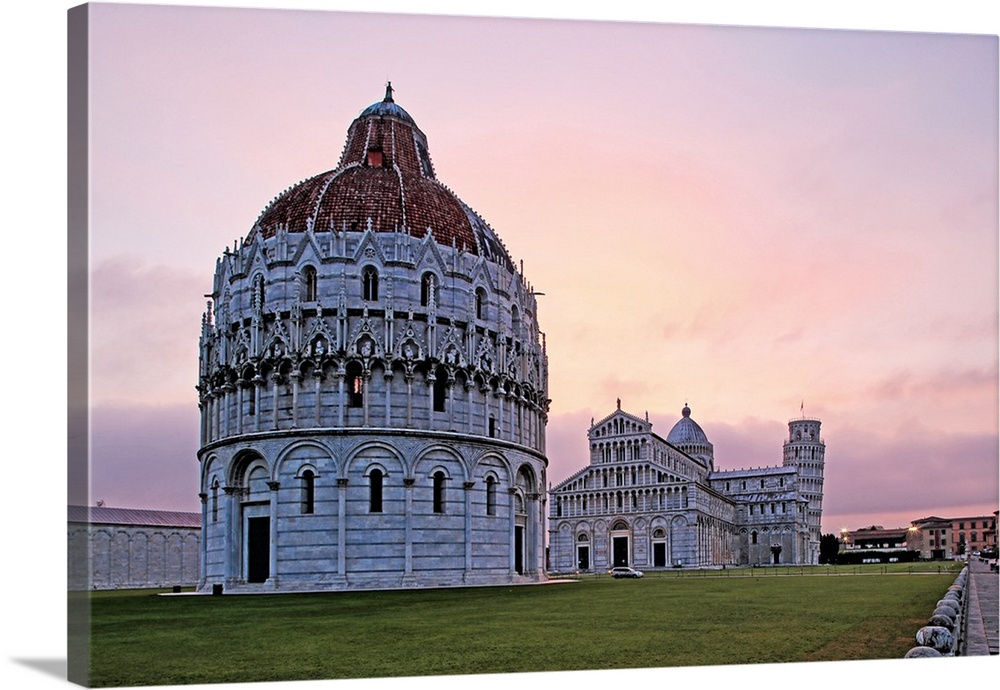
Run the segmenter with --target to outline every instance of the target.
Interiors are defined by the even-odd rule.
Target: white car
[[[644,573],[631,567],[614,567],[610,572],[613,578],[617,579],[620,578],[642,578]]]

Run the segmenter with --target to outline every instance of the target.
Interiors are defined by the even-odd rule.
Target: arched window
[[[435,373],[435,379],[433,385],[433,408],[435,412],[445,412],[445,403],[447,395],[447,381],[448,377],[446,369],[442,366],[439,366]]]
[[[212,522],[218,522],[218,510],[219,484],[218,479],[215,479],[212,484],[211,504]]]
[[[372,266],[367,266],[363,269],[362,276],[362,286],[363,298],[365,301],[374,302],[378,300],[379,296],[379,278],[377,270]]]
[[[316,268],[308,264],[303,270],[302,275],[303,279],[304,297],[304,302],[315,302],[317,299],[317,286],[318,282]]]
[[[482,288],[478,288],[475,293],[475,302],[476,318],[482,320],[487,319],[487,298],[486,291]]]
[[[752,531],[751,534],[751,544],[757,544],[758,542],[758,534],[756,531]]]
[[[362,407],[365,403],[365,381],[362,375],[360,362],[349,362],[347,365],[347,407]]]
[[[445,476],[444,472],[439,470],[433,474],[433,513],[444,513],[445,497]]]
[[[376,513],[381,513],[383,510],[383,474],[381,470],[377,468],[373,468],[369,473],[369,512]]]
[[[497,481],[493,476],[488,476],[486,480],[486,513],[491,516],[496,514]]]
[[[515,337],[520,334],[520,330],[521,322],[519,310],[516,306],[512,306],[511,313],[511,320],[512,332]]]
[[[426,272],[421,279],[421,306],[428,306],[430,303],[433,296],[436,302],[435,290],[436,292],[436,278],[434,274],[430,272]]]
[[[302,482],[302,501],[301,512],[304,514],[313,514],[315,503],[315,474],[309,469],[303,471],[301,476]]]

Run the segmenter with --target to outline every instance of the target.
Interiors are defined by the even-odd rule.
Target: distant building
[[[997,517],[995,512],[994,515],[967,517],[951,518],[951,543],[953,554],[960,555],[975,553],[992,547],[996,545],[996,525]]]
[[[871,552],[873,559],[879,560],[879,554],[896,551],[904,551],[908,549],[907,540],[910,532],[907,527],[900,527],[887,529],[881,526],[873,525],[872,526],[852,531],[843,530],[840,535],[841,551],[846,553],[863,552]]]
[[[91,506],[68,506],[68,583],[71,590],[96,589],[153,588],[197,585],[199,576],[201,517],[199,513]]]
[[[907,546],[909,550],[918,551],[921,559],[952,559],[956,554],[952,537],[954,524],[951,519],[934,516],[923,518],[912,521],[908,531]]]
[[[555,572],[604,570],[611,567],[627,565],[643,568],[698,567],[763,564],[813,564],[818,563],[825,455],[819,419],[791,419],[782,465],[757,469],[716,471],[713,447],[687,407],[665,439],[653,433],[650,421],[621,410],[620,400],[617,411],[589,427],[590,463],[550,490],[550,569]]]

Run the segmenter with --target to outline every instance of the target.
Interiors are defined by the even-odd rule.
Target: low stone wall
[[[916,645],[907,651],[904,658],[937,657],[944,656],[960,656],[964,654],[965,640],[964,634],[968,615],[967,602],[967,589],[969,570],[967,565],[948,589],[943,598],[937,602],[936,607],[928,619],[927,624],[916,632]]]

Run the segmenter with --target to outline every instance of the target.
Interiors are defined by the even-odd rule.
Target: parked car
[[[631,567],[613,567],[610,572],[613,578],[640,578],[644,576],[642,572]]]

